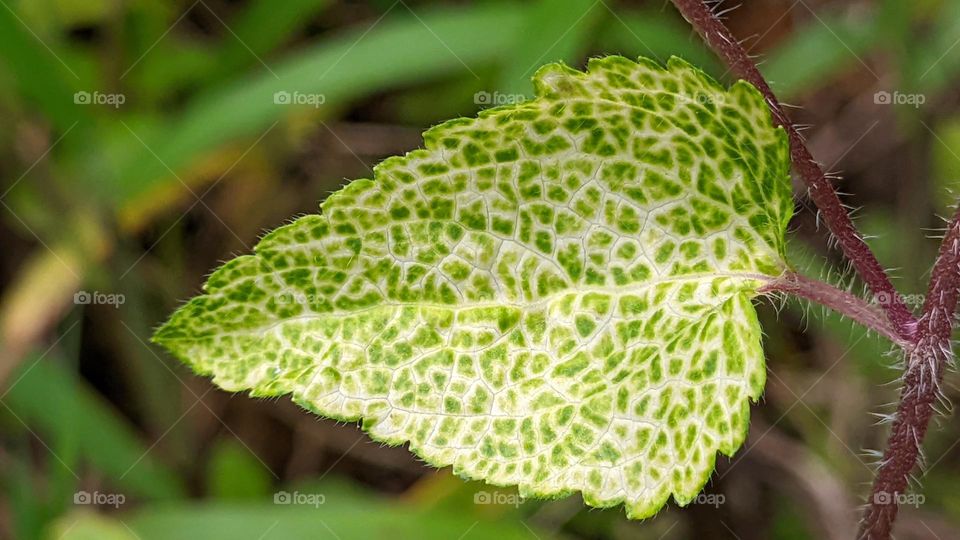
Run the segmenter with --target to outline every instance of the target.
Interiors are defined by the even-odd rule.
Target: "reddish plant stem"
[[[917,321],[893,286],[888,276],[856,229],[847,211],[842,205],[834,188],[819,165],[812,157],[799,133],[787,116],[776,97],[750,57],[725,25],[719,20],[702,0],[671,0],[704,40],[727,64],[733,73],[757,87],[763,95],[776,123],[784,128],[788,134],[792,164],[807,186],[811,198],[819,210],[829,230],[837,239],[839,245],[860,276],[876,297],[891,299],[880,304],[902,341],[915,341]]]
[[[960,286],[960,206],[949,225],[932,272],[922,316],[919,321],[917,343],[911,348],[906,348],[907,364],[900,400],[886,450],[873,486],[870,500],[861,522],[860,539],[884,539],[890,537],[893,523],[897,515],[901,498],[907,492],[909,476],[920,454],[920,446],[932,417],[945,367],[953,358],[951,335]]]
[[[916,465],[922,441],[932,417],[946,363],[954,359],[950,340],[960,287],[960,206],[948,226],[931,278],[922,314],[919,320],[908,310],[875,257],[856,230],[827,177],[806,148],[803,139],[787,117],[775,96],[751,59],[729,31],[702,0],[671,0],[713,50],[726,62],[734,73],[756,86],[764,96],[776,123],[784,127],[788,134],[794,167],[808,187],[810,195],[846,256],[877,298],[890,299],[880,304],[887,318],[903,342],[907,363],[901,397],[889,439],[860,528],[859,538],[889,539],[902,495],[906,493],[910,473]],[[790,292],[819,302],[830,301],[817,287],[809,288],[806,283],[796,282]],[[834,308],[847,309],[854,305],[836,299]],[[877,322],[868,316],[862,320],[869,326]]]
[[[859,297],[821,281],[809,278],[793,272],[788,272],[780,278],[761,288],[759,292],[783,292],[812,301],[827,307],[886,337],[899,346],[904,347],[909,345],[897,334],[896,330],[875,304],[868,303]]]

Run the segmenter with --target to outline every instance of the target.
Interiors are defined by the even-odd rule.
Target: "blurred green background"
[[[350,538],[429,539],[850,538],[873,471],[870,449],[882,448],[887,427],[876,422],[896,398],[898,374],[889,344],[816,307],[761,300],[770,375],[764,400],[754,408],[750,439],[733,459],[722,458],[702,497],[684,510],[671,504],[652,520],[628,522],[621,509],[589,510],[578,497],[538,502],[426,467],[404,449],[380,447],[354,426],[318,419],[283,400],[259,400],[223,393],[146,342],[153,328],[197,289],[205,276],[222,261],[250,250],[259,235],[299,214],[314,212],[324,196],[386,157],[418,147],[425,127],[530,93],[529,77],[541,64],[561,60],[580,68],[594,54],[686,58],[728,84],[731,79],[669,3],[601,0],[447,1],[206,0],[178,2],[146,0],[0,0],[0,377],[0,537],[17,539]],[[960,178],[960,3],[947,0],[746,0],[725,19],[759,61],[763,71],[805,130],[812,151],[828,170],[842,172],[840,188],[881,259],[916,308],[937,246],[936,236]],[[960,427],[947,415],[928,436],[926,468],[917,472],[917,496],[901,512],[896,538],[960,538]],[[796,184],[799,211],[792,227],[795,263],[809,273],[862,290],[833,251],[801,186]],[[955,400],[957,376],[949,374],[944,393]]]

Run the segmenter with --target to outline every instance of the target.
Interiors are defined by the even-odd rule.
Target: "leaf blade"
[[[557,64],[543,67],[536,76],[537,100],[483,111],[477,118],[452,120],[426,132],[424,149],[384,161],[375,170],[375,180],[354,181],[321,204],[321,214],[304,217],[263,237],[254,254],[234,259],[212,275],[201,295],[179,310],[154,338],[223,388],[263,395],[291,394],[299,404],[322,415],[342,420],[362,420],[371,437],[394,445],[410,441],[411,450],[436,466],[452,465],[456,473],[500,485],[518,485],[524,495],[553,497],[579,490],[593,507],[625,503],[630,517],[652,516],[671,495],[682,505],[695,498],[712,471],[717,451],[730,455],[743,443],[749,419],[749,402],[760,397],[765,377],[760,330],[751,300],[761,286],[784,270],[784,231],[792,211],[785,134],[772,125],[760,93],[742,81],[726,91],[691,65],[673,58],[665,69],[650,61],[610,57],[592,60],[586,74]]]

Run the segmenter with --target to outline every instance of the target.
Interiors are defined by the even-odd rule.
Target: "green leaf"
[[[659,59],[674,56],[682,57],[707,73],[722,76],[728,73],[708,47],[700,39],[691,39],[690,24],[671,10],[665,10],[658,7],[634,8],[622,4],[615,11],[607,10],[607,16],[601,23],[602,30],[594,35],[596,51],[616,51],[622,54],[630,53]]]
[[[220,45],[217,56],[218,64],[213,71],[216,75],[226,75],[247,65],[259,65],[262,56],[268,56],[270,52],[280,44],[299,34],[299,29],[309,23],[314,17],[331,3],[329,0],[291,0],[280,3],[264,0],[254,0],[246,4],[242,13],[230,22],[231,35]]]
[[[463,66],[486,66],[507,55],[526,10],[517,7],[508,11],[497,5],[481,5],[460,9],[441,8],[424,10],[419,16],[387,17],[380,23],[372,21],[369,27],[338,34],[270,64],[275,75],[264,71],[205,90],[192,99],[182,113],[158,123],[131,125],[143,142],[132,136],[128,128],[115,124],[116,134],[94,160],[84,146],[76,164],[83,169],[80,176],[91,180],[89,188],[118,204],[152,196],[164,181],[179,187],[181,182],[170,171],[181,171],[200,160],[205,153],[247,137],[244,148],[268,130],[273,122],[297,113],[297,108],[275,104],[273,95],[279,91],[324,94],[326,111],[378,91],[419,83],[466,70]],[[0,45],[5,37],[0,26]]]
[[[515,43],[504,59],[501,90],[507,94],[528,95],[531,89],[531,76],[540,65],[546,62],[563,61],[573,61],[587,50],[595,22],[601,17],[610,13],[599,3],[592,0],[537,0],[524,16],[522,30],[515,35]]]
[[[374,439],[391,444],[405,444],[430,463],[498,485],[518,485],[523,496],[558,496],[579,490],[590,506],[625,504],[631,518],[653,515],[672,493],[679,504],[691,502],[712,472],[717,450],[730,456],[742,443],[748,427],[749,401],[760,396],[766,378],[760,330],[751,300],[761,286],[784,271],[784,232],[792,211],[786,135],[772,124],[761,94],[743,81],[726,90],[691,65],[673,58],[664,69],[651,61],[611,57],[591,60],[587,74],[554,63],[540,69],[535,78],[536,100],[484,111],[475,119],[452,120],[425,132],[425,148],[382,162],[371,180],[356,180],[321,204],[321,214],[306,216],[263,237],[254,255],[236,258],[211,275],[201,295],[178,310],[153,338],[225,389],[267,396],[286,394],[317,414],[346,421],[359,420]]]
[[[136,431],[115,410],[102,400],[99,394],[79,377],[50,360],[57,357],[56,353],[49,352],[44,355],[29,357],[11,377],[12,384],[3,399],[8,408],[0,408],[0,414],[15,414],[16,425],[24,425],[44,439],[52,441],[51,445],[58,458],[65,458],[66,464],[54,459],[52,463],[75,469],[77,465],[59,445],[76,445],[75,452],[104,478],[112,482],[127,495],[156,500],[174,499],[183,495],[184,489],[175,475],[157,459],[141,441]],[[74,480],[72,470],[69,479]]]
[[[891,39],[878,24],[874,17],[867,16],[852,18],[841,10],[825,10],[821,14],[806,22],[769,52],[767,59],[760,68],[765,78],[769,81],[777,95],[784,99],[794,99],[814,91],[842,73],[863,69],[860,58],[867,55],[877,43]]]
[[[513,515],[485,516],[478,508],[453,511],[412,504],[397,504],[350,485],[328,480],[320,484],[289,487],[288,496],[294,493],[315,497],[309,503],[275,504],[273,496],[247,502],[203,501],[190,500],[177,503],[146,505],[107,516],[76,512],[62,516],[50,527],[43,539],[54,540],[176,540],[195,538],[218,540],[356,539],[376,540],[414,538],[421,540],[478,540],[494,538],[501,540],[529,540],[537,538],[563,540],[568,537],[555,532],[547,533]],[[312,504],[319,495],[322,504]]]
[[[208,465],[207,489],[210,496],[219,499],[243,500],[264,496],[269,492],[271,478],[266,468],[250,450],[232,438],[217,442]]]

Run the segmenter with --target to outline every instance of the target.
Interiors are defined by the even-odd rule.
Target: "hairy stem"
[[[919,321],[917,343],[906,351],[908,364],[904,377],[900,400],[886,450],[873,486],[870,500],[861,522],[860,539],[889,538],[902,496],[906,493],[910,473],[914,468],[920,453],[920,446],[933,414],[945,367],[953,358],[951,336],[960,285],[960,206],[949,225],[932,272],[922,316]]]
[[[890,298],[889,302],[880,304],[902,341],[915,341],[917,321],[897,293],[885,271],[857,231],[846,209],[842,206],[835,189],[818,163],[814,160],[799,133],[787,116],[776,97],[750,57],[733,35],[702,0],[672,0],[678,9],[705,41],[728,65],[733,73],[757,87],[764,96],[775,122],[786,130],[790,142],[791,159],[795,169],[806,184],[811,198],[819,210],[829,230],[837,239],[839,245],[858,273],[876,297]]]
[[[891,323],[878,308],[876,304],[870,304],[857,296],[821,281],[809,278],[793,272],[788,272],[778,279],[763,287],[759,292],[782,292],[794,295],[817,303],[827,307],[884,336],[899,346],[904,347],[910,344],[900,337]]]
[[[859,235],[823,170],[813,159],[799,133],[787,117],[775,96],[747,53],[702,0],[671,0],[713,50],[726,62],[734,73],[756,86],[764,95],[776,123],[784,127],[789,137],[793,165],[808,187],[811,197],[846,256],[877,298],[885,299],[880,305],[904,347],[907,362],[901,398],[888,442],[859,531],[860,538],[875,539],[889,538],[902,496],[906,493],[910,473],[916,466],[921,444],[933,414],[945,366],[953,357],[950,338],[952,330],[960,285],[960,206],[950,223],[933,270],[923,311],[919,320],[908,310],[874,255]],[[794,289],[788,291],[821,303],[834,302],[834,309],[850,309],[850,305],[840,297],[831,300],[826,292],[801,280],[789,285]],[[861,323],[881,331],[860,307],[855,308]]]

